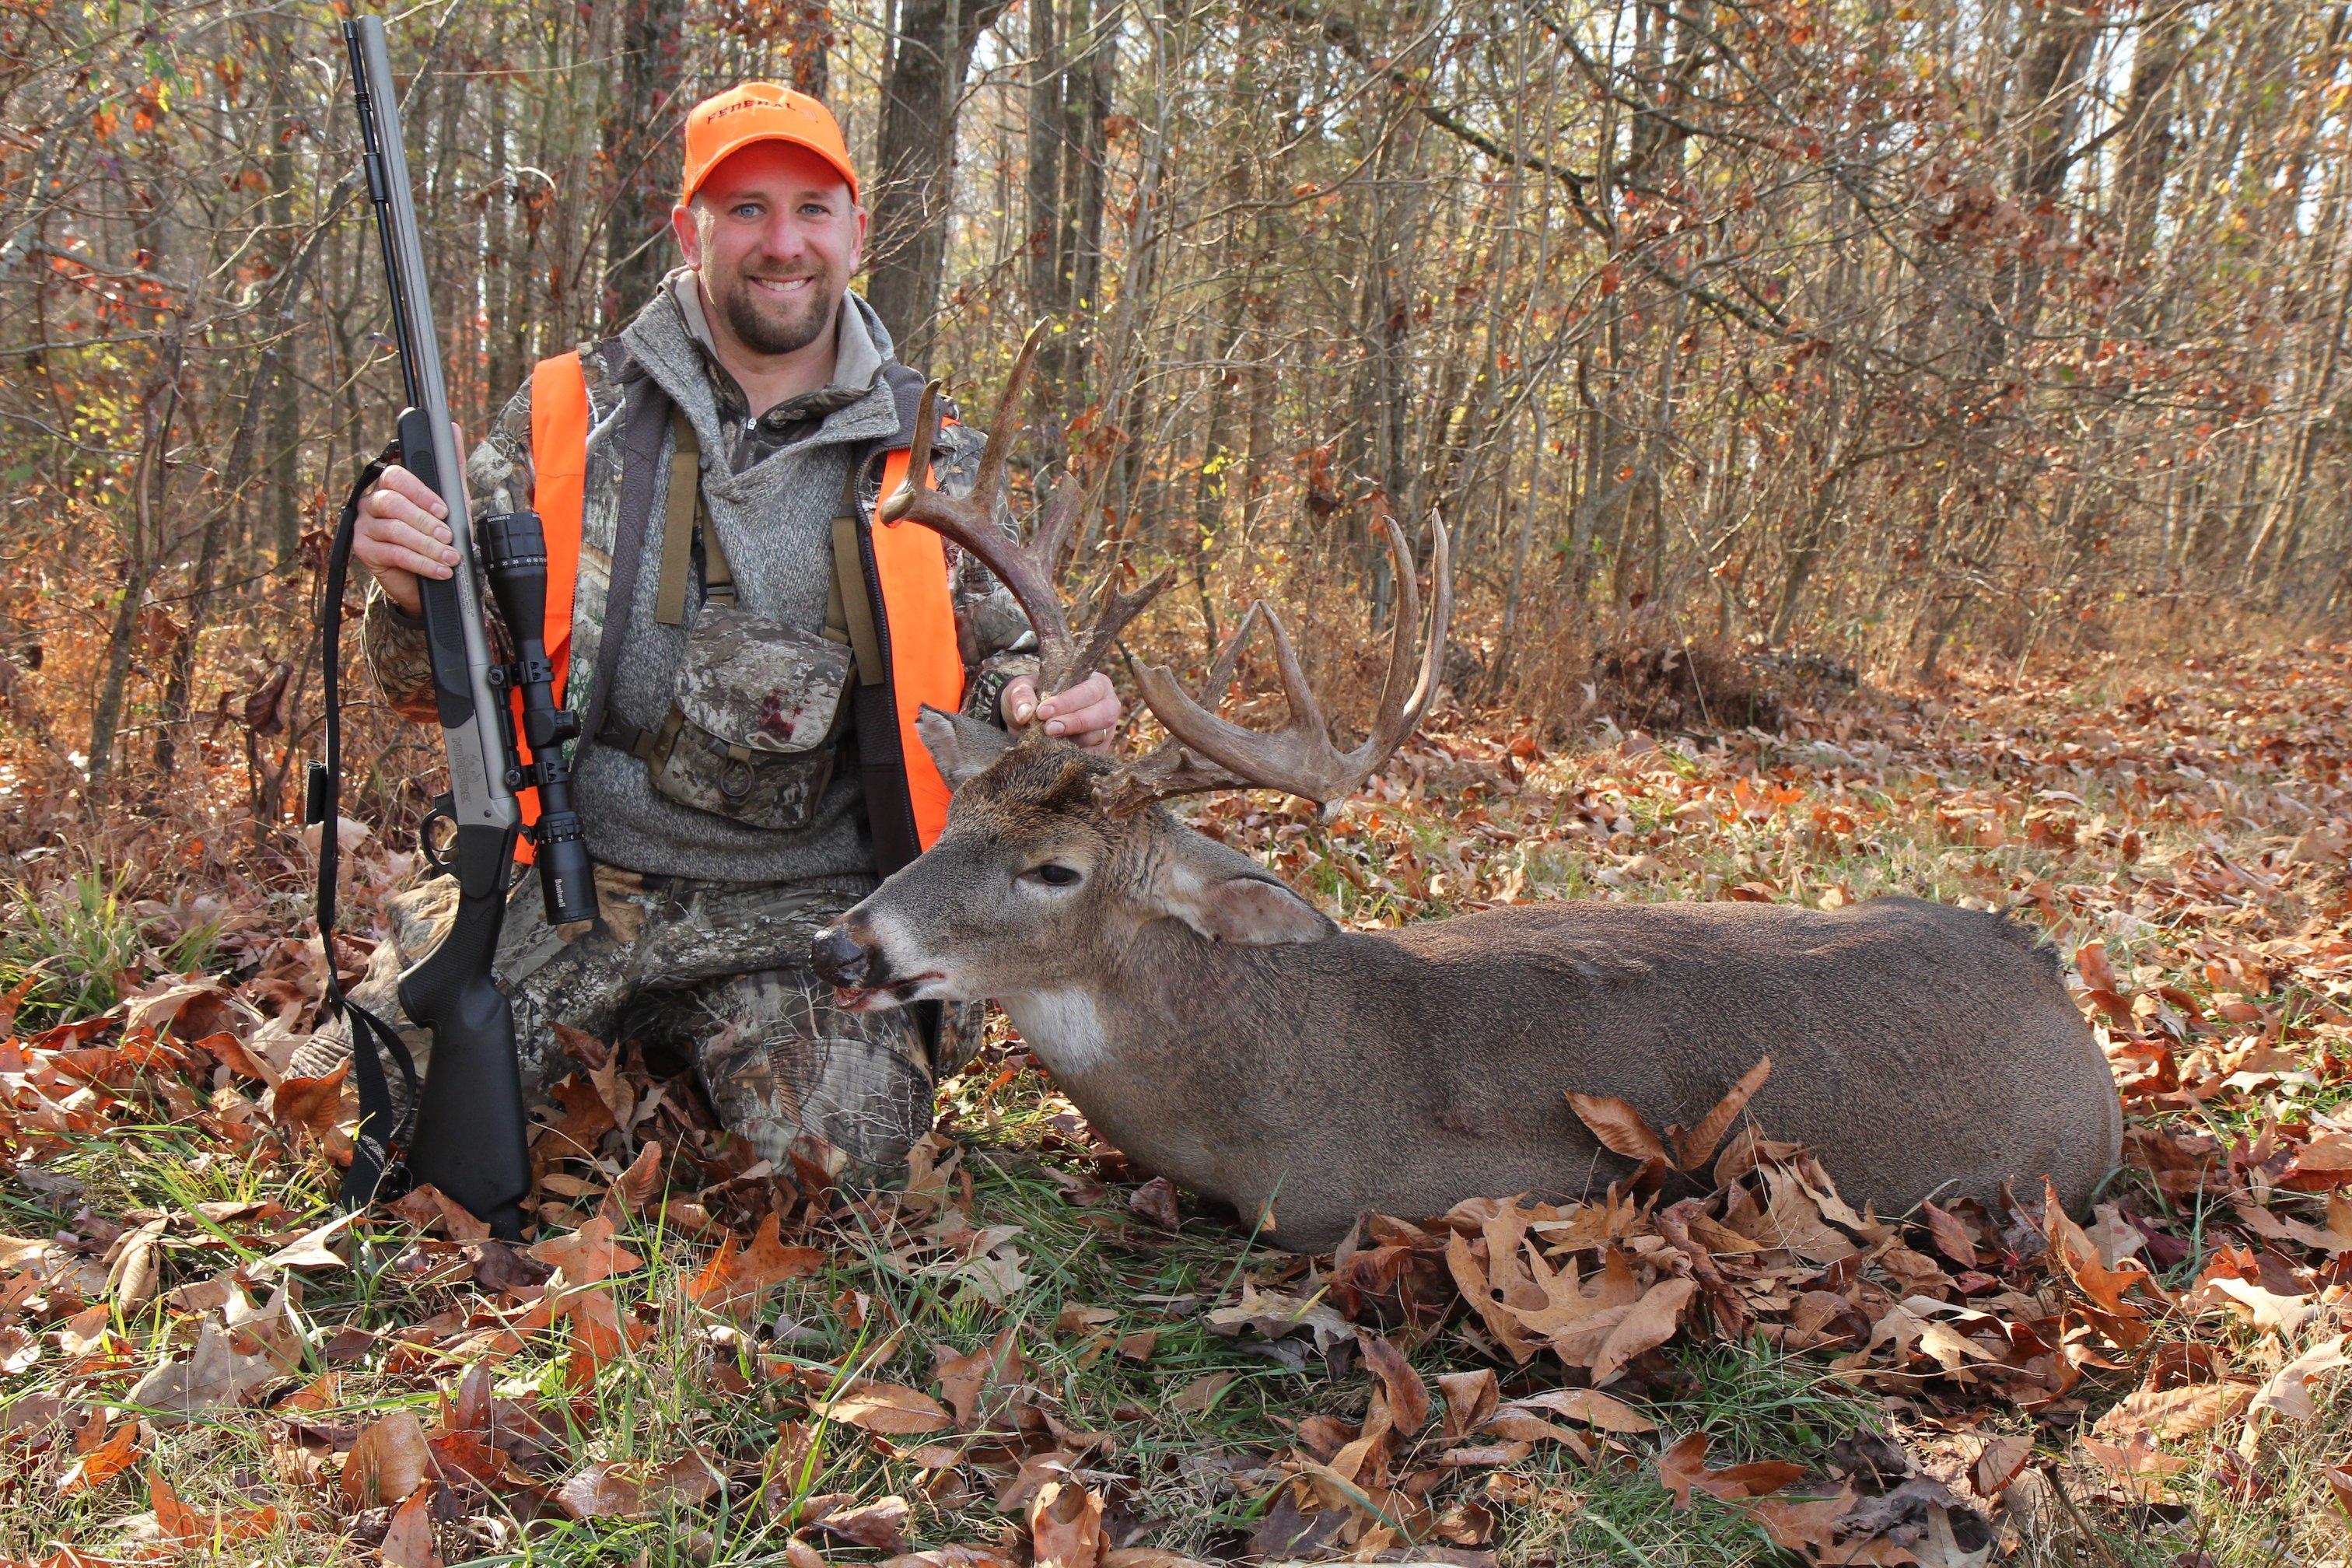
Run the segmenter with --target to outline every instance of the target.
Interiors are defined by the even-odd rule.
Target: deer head
[[[1381,510],[1400,597],[1381,700],[1365,741],[1344,752],[1335,742],[1280,617],[1260,600],[1217,656],[1197,699],[1166,668],[1136,667],[1137,688],[1169,738],[1148,756],[1118,763],[1034,731],[1016,738],[972,719],[926,710],[918,723],[924,742],[956,793],[940,841],[815,939],[814,961],[849,1005],[877,1008],[918,1001],[1045,994],[1084,983],[1104,954],[1151,922],[1176,920],[1211,942],[1256,945],[1318,942],[1334,929],[1330,921],[1253,860],[1185,827],[1161,802],[1213,788],[1276,788],[1328,805],[1357,789],[1417,725],[1437,685],[1451,602],[1449,542],[1442,521],[1432,517],[1433,601],[1428,637],[1415,655],[1423,608],[1409,543],[1394,517]],[[917,521],[955,542],[1003,582],[1029,616],[1041,649],[1041,690],[1061,690],[1094,669],[1171,574],[1122,594],[1111,566],[1085,631],[1073,632],[1055,584],[1081,491],[1066,478],[1045,506],[1031,543],[1021,543],[1003,494],[1005,451],[1042,329],[1030,334],[998,403],[972,495],[949,499],[926,483],[928,450],[938,423],[935,387],[925,391],[906,481],[880,508],[885,521]],[[1234,678],[1244,642],[1262,624],[1269,633],[1290,716],[1279,731],[1255,731],[1213,711]]]

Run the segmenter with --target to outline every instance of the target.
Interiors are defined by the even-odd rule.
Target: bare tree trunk
[[[668,216],[677,188],[674,126],[685,106],[677,102],[681,79],[681,29],[686,8],[684,0],[625,0],[620,19],[621,89],[604,127],[603,147],[616,183],[604,231],[605,264],[599,311],[606,331],[617,331],[651,295],[670,258]]]
[[[873,179],[867,297],[893,335],[900,359],[918,369],[929,369],[953,194],[951,150],[966,72],[977,37],[1002,11],[1007,0],[903,0],[881,117],[877,176]]]
[[[109,779],[147,591],[155,574],[168,480],[166,458],[179,401],[184,342],[177,327],[162,353],[159,369],[142,400],[142,438],[131,480],[131,518],[120,578],[120,595],[109,631],[106,660],[93,712],[88,754],[90,782],[99,785]]]
[[[293,376],[278,376],[271,384],[268,442],[274,482],[266,489],[276,571],[284,576],[299,569],[301,517],[300,405]],[[269,208],[275,248],[281,268],[289,264],[295,250],[292,204],[296,174],[293,147],[295,130],[287,118],[286,88],[292,70],[292,21],[287,14],[274,10],[267,13],[264,23],[272,65],[267,109],[269,145],[267,174],[270,186]]]

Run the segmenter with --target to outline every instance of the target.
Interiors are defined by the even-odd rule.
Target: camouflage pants
[[[722,1124],[780,1166],[793,1150],[862,1183],[888,1182],[911,1143],[931,1126],[935,1076],[968,1037],[958,1009],[937,1029],[917,1008],[861,1015],[833,1007],[830,989],[805,968],[811,936],[859,895],[841,889],[739,884],[639,875],[597,866],[601,918],[591,926],[549,927],[536,878],[525,875],[510,894],[493,973],[512,1004],[525,1091],[535,1091],[567,1070],[554,1026],[561,1024],[609,1042],[625,1035],[688,1055]],[[455,880],[439,876],[391,900],[391,931],[352,995],[397,1029],[425,1067],[430,1037],[398,1007],[398,976],[436,945],[456,910]],[[323,1071],[350,1051],[341,1020],[334,1021],[297,1057],[297,1071]]]

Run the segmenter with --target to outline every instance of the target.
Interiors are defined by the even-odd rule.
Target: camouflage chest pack
[[[863,586],[844,595],[843,523],[848,523],[849,563],[856,562],[855,494],[846,492],[835,528],[835,567],[825,627],[820,635],[782,624],[740,605],[726,555],[700,498],[698,442],[683,413],[673,413],[674,441],[655,608],[656,623],[685,628],[685,646],[669,710],[659,725],[641,729],[608,712],[596,739],[643,760],[654,790],[688,806],[773,832],[806,828],[832,780],[851,708],[846,697],[857,674],[856,623],[871,619]],[[687,604],[699,541],[703,598],[689,616]]]

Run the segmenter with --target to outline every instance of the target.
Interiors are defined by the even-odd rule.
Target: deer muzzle
[[[878,955],[857,939],[845,921],[834,922],[818,931],[811,942],[811,963],[820,977],[841,992],[868,991],[880,981],[883,965]]]

